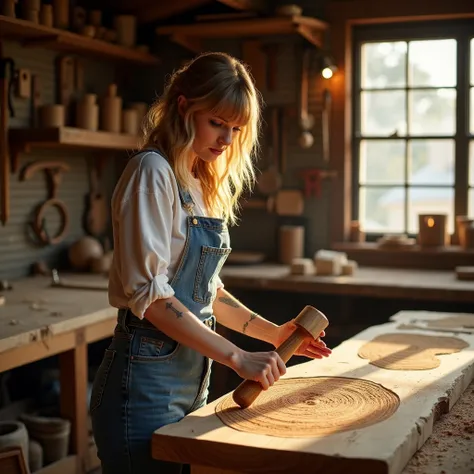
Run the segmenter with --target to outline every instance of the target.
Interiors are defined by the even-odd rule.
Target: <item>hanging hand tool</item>
[[[12,97],[15,74],[15,65],[12,58],[7,58],[3,56],[3,46],[0,41],[0,176],[0,185],[1,199],[0,220],[4,226],[9,219],[10,195],[9,181],[10,177],[10,161],[8,145],[8,118],[14,116],[13,101]]]
[[[56,244],[62,241],[67,234],[69,223],[69,214],[64,202],[57,197],[58,192],[58,188],[62,180],[62,173],[69,171],[70,167],[66,163],[59,161],[38,161],[29,164],[22,170],[21,181],[30,180],[37,171],[44,170],[48,179],[49,188],[47,200],[37,207],[32,228],[41,243],[47,245]],[[55,236],[50,236],[47,231],[45,219],[45,213],[51,207],[55,207],[59,213],[60,217],[60,227]]]

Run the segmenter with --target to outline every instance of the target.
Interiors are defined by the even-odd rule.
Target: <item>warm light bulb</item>
[[[333,75],[333,70],[329,67],[325,67],[322,71],[321,73],[324,78],[326,79],[330,79]]]
[[[435,223],[434,219],[431,217],[430,216],[427,220],[427,224],[430,228],[434,227]]]

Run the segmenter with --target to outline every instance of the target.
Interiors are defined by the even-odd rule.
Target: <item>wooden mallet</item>
[[[293,333],[275,350],[280,356],[285,364],[290,359],[301,344],[307,337],[317,338],[322,331],[329,325],[328,321],[325,315],[314,307],[307,305],[299,314],[294,321],[297,327]],[[233,400],[242,408],[247,408],[254,402],[263,389],[260,383],[252,380],[244,380],[235,390],[233,394]]]

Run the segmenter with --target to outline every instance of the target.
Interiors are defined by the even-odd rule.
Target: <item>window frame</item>
[[[359,182],[360,148],[360,142],[364,139],[359,133],[361,126],[360,114],[361,92],[361,44],[366,42],[387,41],[407,41],[429,39],[455,39],[457,43],[457,58],[456,111],[455,115],[456,127],[454,136],[449,138],[454,140],[455,151],[454,190],[454,216],[467,214],[468,206],[469,178],[468,174],[469,160],[469,144],[474,138],[470,133],[469,126],[470,96],[470,59],[470,42],[474,35],[474,19],[417,22],[368,25],[354,25],[351,56],[353,65],[351,81],[352,97],[351,120],[352,184],[351,215],[353,220],[357,220],[359,216],[359,202],[360,186]],[[372,241],[384,234],[370,232],[366,234],[367,240]],[[430,137],[418,136],[409,136],[401,138],[421,139]],[[409,183],[405,181],[404,188],[410,188]],[[405,201],[405,213],[409,202]],[[405,225],[408,220],[405,215]],[[378,137],[382,140],[386,137]]]

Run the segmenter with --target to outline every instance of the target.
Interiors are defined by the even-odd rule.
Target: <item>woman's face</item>
[[[195,127],[195,138],[193,144],[193,149],[197,157],[207,162],[213,162],[224,152],[226,148],[230,146],[244,124],[230,122],[224,117],[219,117],[207,112],[198,112],[194,115]]]

